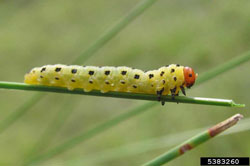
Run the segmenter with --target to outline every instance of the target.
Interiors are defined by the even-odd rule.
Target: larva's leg
[[[158,101],[161,101],[161,104],[164,105],[166,103],[164,102],[166,101],[162,100],[161,96],[162,98],[162,94],[164,90],[164,86],[161,90],[157,91],[157,97]]]
[[[176,87],[172,89],[170,89],[172,98],[172,100],[174,100],[176,95]]]
[[[180,88],[184,96],[185,95],[186,96],[185,90],[183,86],[180,86]]]

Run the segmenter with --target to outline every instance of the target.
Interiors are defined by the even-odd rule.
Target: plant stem
[[[145,164],[143,165],[148,166],[159,166],[164,164],[178,157],[188,151],[205,142],[209,140],[220,133],[236,124],[239,120],[243,118],[244,117],[240,114],[237,114],[225,120],[226,121],[221,122],[205,131],[193,137],[181,144],[175,147],[167,152],[152,160]]]
[[[99,91],[84,92],[82,89],[68,90],[67,88],[38,85],[31,85],[22,83],[10,82],[0,82],[0,88],[11,89],[21,90],[40,91],[48,92],[65,93],[74,94],[89,95],[96,96],[113,97],[120,98],[135,99],[146,100],[157,101],[157,97],[156,95],[144,94],[136,93],[116,92],[112,92],[102,93]],[[174,100],[173,100],[171,96],[167,95],[169,96],[163,96],[162,99],[163,100],[167,102],[191,103],[194,104],[213,105],[222,106],[239,107],[243,107],[246,105],[242,104],[236,104],[231,100],[222,99],[204,98],[198,97],[194,97],[176,96]]]

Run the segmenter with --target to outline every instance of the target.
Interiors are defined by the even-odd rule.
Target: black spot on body
[[[122,83],[120,84],[125,84],[125,81],[123,80],[119,81]]]
[[[133,88],[137,88],[137,86],[135,85],[133,85]]]
[[[42,72],[46,70],[46,67],[43,67],[40,72]]]
[[[88,83],[93,84],[93,81],[91,80],[88,81],[90,82]]]
[[[62,69],[58,67],[54,70],[57,72],[60,72],[61,70]]]
[[[123,75],[126,75],[127,71],[121,71],[122,76]]]
[[[171,73],[175,72],[175,69],[171,69]]]
[[[181,64],[176,64],[177,67],[181,66],[179,65]]]
[[[177,81],[177,77],[174,77],[174,81]]]
[[[75,82],[77,81],[73,79],[70,81]]]
[[[45,78],[42,76],[40,76],[40,78]]]
[[[77,73],[77,69],[72,69],[71,72],[73,74]]]
[[[108,82],[106,79],[105,84],[109,85],[107,84],[110,84],[109,81]]]
[[[94,75],[94,71],[89,71],[89,75]]]
[[[163,70],[160,74],[160,76],[163,76],[165,72]]]
[[[189,74],[189,77],[192,77],[192,74]]]
[[[154,74],[149,74],[149,79],[153,78],[154,76]]]
[[[140,75],[136,74],[134,75],[134,79],[139,79],[140,77]]]
[[[162,80],[163,84],[164,85],[166,81],[164,80]]]
[[[59,80],[59,78],[57,77],[54,78],[57,80]]]
[[[108,70],[104,72],[106,74],[104,75],[109,75],[110,74],[110,70],[109,72]]]

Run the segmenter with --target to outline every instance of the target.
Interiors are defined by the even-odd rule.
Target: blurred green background
[[[201,74],[249,50],[250,46],[250,2],[246,0],[237,1],[233,0],[201,1],[188,0],[167,1],[159,0],[103,47],[93,56],[85,62],[85,65],[112,66],[124,65],[145,70],[155,69],[167,64],[176,63],[193,67],[197,73]],[[0,1],[0,81],[22,82],[25,73],[35,66],[60,63],[68,64],[75,59],[93,42],[131,9],[140,0],[117,1],[113,0],[105,1],[101,0],[87,1],[76,0],[72,1],[46,0],[40,1],[21,0],[17,1]],[[128,144],[168,136],[211,125],[223,120],[238,112],[242,113],[246,118],[250,116],[249,109],[249,90],[250,80],[249,73],[249,62],[214,79],[193,88],[187,92],[189,96],[195,96],[233,99],[237,102],[246,104],[245,108],[232,108],[213,106],[167,103],[163,106],[159,105],[140,115],[130,119],[60,155],[40,164],[41,166],[54,165],[102,165],[106,166],[117,165],[123,166],[132,165],[139,165],[148,161],[171,147],[154,148],[130,155],[121,155],[132,149],[118,148]],[[133,108],[147,102],[143,101],[87,96],[55,94],[50,93],[7,130],[0,134],[0,165],[16,165],[27,156],[34,145],[58,114],[68,109],[72,112],[60,130],[56,133],[49,145],[45,150],[53,147],[72,137]],[[168,164],[170,166],[193,165],[199,165],[199,156],[250,156],[249,130],[232,135],[225,136],[214,139]],[[35,92],[0,90],[0,122],[32,96]],[[105,151],[115,148],[117,156],[105,158]]]

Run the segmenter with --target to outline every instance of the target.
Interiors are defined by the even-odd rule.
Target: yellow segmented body
[[[104,93],[109,91],[128,92],[135,93],[156,94],[161,93],[161,95],[165,95],[170,94],[174,88],[174,94],[178,94],[181,87],[185,86],[184,81],[185,81],[184,77],[183,68],[185,67],[178,65],[174,64],[162,67],[158,69],[145,72],[141,70],[123,66],[119,67],[112,67],[106,66],[102,67],[90,66],[83,66],[71,65],[69,66],[65,65],[57,64],[55,65],[47,65],[40,67],[33,68],[30,72],[25,75],[25,83],[30,84],[51,86],[60,87],[65,87],[71,90],[77,88],[81,88],[85,91],[88,92],[92,90],[99,90]]]

